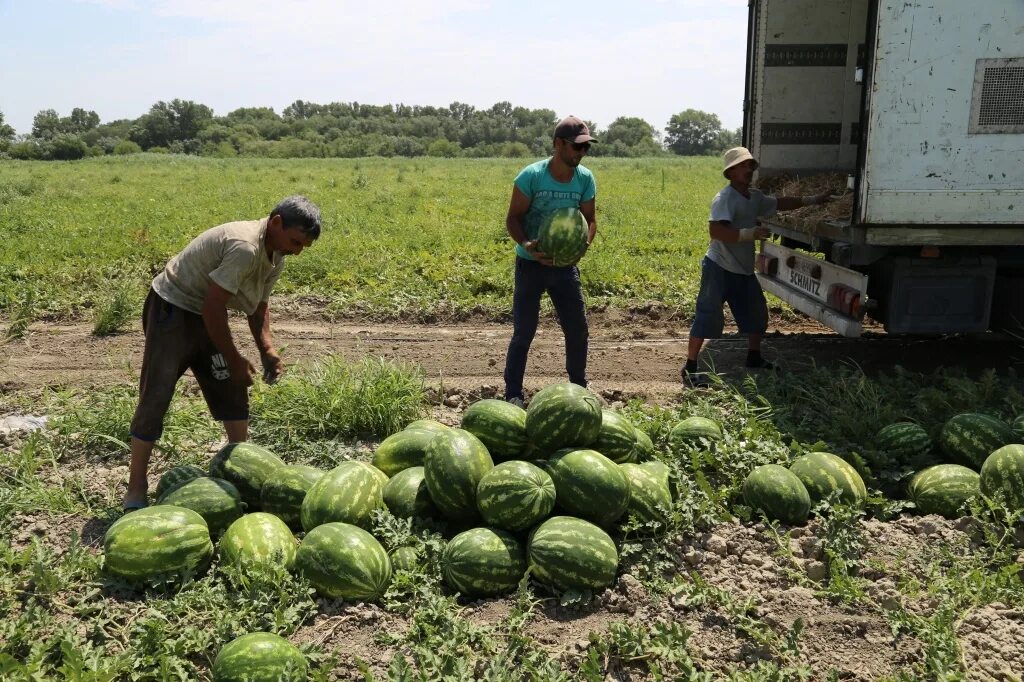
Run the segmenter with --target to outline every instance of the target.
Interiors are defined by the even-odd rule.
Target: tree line
[[[36,113],[30,133],[20,135],[0,117],[0,158],[28,160],[73,160],[94,156],[131,154],[140,152],[175,153],[220,157],[244,156],[273,158],[394,156],[409,157],[537,157],[549,154],[556,113],[548,109],[530,109],[500,102],[485,110],[455,101],[446,107],[404,105],[369,105],[356,102],[320,104],[296,100],[279,114],[271,107],[246,107],[216,117],[211,107],[188,100],[158,101],[140,118],[102,122],[97,112],[75,107],[67,117],[50,108]],[[587,122],[600,142],[591,149],[591,155],[633,157],[667,154],[696,155],[716,153],[739,143],[740,130],[725,130],[716,114],[688,108],[672,116],[663,131],[638,117],[618,117],[604,130]]]

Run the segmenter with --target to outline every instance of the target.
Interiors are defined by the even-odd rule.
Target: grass
[[[324,232],[314,247],[290,261],[275,294],[308,297],[327,315],[433,319],[477,313],[495,317],[506,315],[511,297],[513,248],[503,226],[512,183],[524,161],[487,159],[225,160],[140,154],[132,157],[91,159],[72,163],[0,162],[0,230],[6,237],[0,256],[0,313],[11,321],[7,336],[17,336],[32,319],[93,318],[100,334],[118,330],[123,316],[140,307],[149,283],[165,262],[201,231],[224,222],[262,217],[286,194],[305,193],[322,207]],[[598,238],[580,268],[589,305],[664,305],[685,315],[693,308],[700,258],[707,246],[706,221],[711,199],[723,184],[715,158],[638,159],[588,159],[598,183]]]

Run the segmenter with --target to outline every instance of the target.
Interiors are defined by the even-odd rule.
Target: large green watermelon
[[[206,475],[206,471],[194,465],[179,465],[168,470],[161,476],[156,489],[156,499],[160,499],[165,495],[192,480]]]
[[[649,460],[653,460],[656,456],[656,449],[649,435],[643,430],[636,428],[635,431],[636,445],[637,461],[644,462]]]
[[[938,514],[948,518],[956,518],[960,516],[962,507],[972,498],[976,497],[980,491],[978,473],[964,466],[955,464],[942,464],[929,467],[917,473],[910,481],[908,491],[911,498],[919,509],[926,514]]]
[[[240,636],[222,647],[214,661],[212,668],[213,682],[303,682],[307,679],[308,665],[303,653],[287,640],[277,635],[265,632],[258,632]]]
[[[640,463],[640,466],[646,469],[656,476],[669,490],[672,499],[678,498],[678,494],[677,483],[672,479],[669,467],[662,461],[655,459],[650,461]]]
[[[518,457],[527,447],[526,421],[526,411],[522,408],[502,400],[492,399],[485,399],[473,403],[464,413],[461,422],[461,427],[473,434],[485,445],[492,458],[501,460]]]
[[[135,582],[145,582],[168,574],[189,573],[199,570],[212,557],[213,547],[206,521],[196,511],[169,505],[159,505],[127,513],[108,528],[104,538],[104,570],[113,575]]]
[[[808,520],[812,500],[807,489],[799,477],[789,469],[775,464],[765,464],[757,467],[750,472],[744,481],[742,489],[745,503],[756,511],[762,511],[768,518],[792,525],[802,525]]]
[[[275,474],[284,464],[280,457],[263,447],[247,442],[230,443],[222,447],[211,460],[209,470],[211,476],[229,481],[237,488],[248,511],[259,511],[260,495],[264,482]]]
[[[293,529],[301,529],[301,505],[309,489],[326,474],[323,470],[307,465],[296,464],[284,466],[272,477],[265,482],[261,491],[261,510],[275,515]]]
[[[528,548],[528,562],[534,578],[543,583],[560,590],[575,589],[597,589],[607,586],[614,580],[618,567],[618,555],[616,547],[610,536],[594,524],[574,517],[558,516],[549,519],[536,528],[530,538]]]
[[[393,570],[404,570],[410,572],[414,572],[420,569],[422,562],[420,555],[414,547],[408,546],[403,546],[396,549],[389,554],[389,557]]]
[[[423,465],[427,448],[432,439],[441,431],[430,430],[421,428],[407,428],[388,437],[379,444],[373,455],[372,464],[390,477],[407,468]],[[451,430],[445,427],[445,431]]]
[[[723,436],[722,428],[718,422],[709,418],[697,416],[692,416],[684,419],[675,424],[669,433],[669,443],[674,446],[693,445],[700,443],[702,439],[713,441],[721,440]]]
[[[416,466],[401,471],[394,475],[384,487],[382,492],[383,500],[389,510],[395,517],[404,518],[411,517],[434,518],[439,515],[427,488],[425,477],[425,470],[423,466]]]
[[[638,455],[637,430],[625,417],[614,411],[607,409],[602,409],[602,421],[598,437],[589,447],[599,452],[616,463],[633,462],[638,461]]]
[[[257,512],[241,517],[230,525],[218,543],[221,560],[228,564],[261,563],[278,564],[289,570],[294,565],[297,546],[296,539],[284,521],[275,515],[264,512]]]
[[[482,477],[493,468],[494,464],[485,446],[476,436],[462,429],[449,429],[448,433],[438,433],[428,447],[424,465],[427,488],[434,503],[445,516],[456,521],[469,521],[478,517],[477,502],[477,488]]]
[[[528,462],[511,460],[497,465],[483,476],[478,486],[477,501],[480,513],[486,524],[514,532],[526,530],[546,518],[555,506],[556,490],[550,475],[540,468]]]
[[[333,522],[320,525],[308,532],[300,544],[296,558],[296,566],[322,597],[372,601],[382,598],[390,582],[392,571],[388,554],[374,537],[359,527],[342,522]]]
[[[584,447],[594,442],[600,433],[603,416],[599,398],[587,389],[571,383],[561,383],[545,387],[534,396],[527,409],[526,428],[530,442],[538,451],[549,453],[564,447]]]
[[[822,500],[834,491],[838,491],[842,502],[846,504],[858,506],[864,503],[867,497],[867,490],[862,478],[850,464],[834,454],[822,452],[812,452],[799,457],[791,464],[790,469],[805,486],[813,503]]]
[[[243,515],[243,507],[238,489],[227,481],[217,478],[202,476],[185,483],[168,493],[158,501],[158,504],[179,506],[193,510],[200,514],[207,523],[211,537],[218,537],[233,522]]]
[[[882,428],[877,434],[875,440],[875,445],[878,450],[887,454],[889,463],[899,464],[924,455],[931,451],[932,442],[930,437],[923,427],[913,422],[899,422]]]
[[[527,568],[525,548],[514,536],[503,530],[487,528],[475,528],[456,535],[446,546],[441,558],[442,574],[447,585],[464,596],[472,598],[497,595],[514,589],[522,578]]]
[[[619,465],[626,476],[629,484],[629,503],[627,509],[629,515],[635,516],[642,522],[656,522],[667,525],[673,506],[667,476],[662,477],[655,469],[638,464],[628,462]]]
[[[939,444],[943,452],[955,462],[979,469],[990,454],[1004,445],[1011,444],[1017,440],[1017,436],[1009,425],[1001,420],[986,414],[972,413],[961,413],[950,418],[943,427],[939,437]]]
[[[303,500],[300,510],[300,517],[303,529],[309,531],[322,524],[333,522],[341,522],[364,526],[369,526],[373,510],[384,508],[382,492],[386,478],[378,469],[364,462],[348,461],[342,463],[322,476],[308,491]]]
[[[603,526],[611,525],[624,514],[630,502],[630,487],[626,475],[619,466],[600,453],[589,449],[565,449],[557,452],[549,460],[547,470],[555,484],[558,506],[570,514]]]
[[[1009,509],[1014,511],[1024,509],[1024,444],[1010,444],[999,448],[987,457],[981,469],[980,478],[980,491],[988,497],[1002,496]]]
[[[583,256],[587,249],[588,226],[585,216],[575,207],[564,207],[548,213],[542,220],[538,234],[538,249],[550,258],[556,267],[563,267],[575,264]]]

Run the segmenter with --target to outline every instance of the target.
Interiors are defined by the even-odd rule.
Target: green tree
[[[59,114],[53,109],[47,109],[38,112],[34,117],[31,135],[36,138],[43,139],[48,139],[54,137],[62,132],[61,120]]]
[[[695,109],[688,109],[672,116],[666,129],[666,140],[668,148],[675,153],[681,155],[704,155],[714,151],[716,142],[722,130],[722,125],[719,117],[715,114]]]
[[[634,147],[648,141],[655,142],[655,128],[643,119],[636,117],[619,117],[613,121],[600,137],[602,144],[606,143],[611,144],[619,140],[628,147]]]
[[[0,111],[0,151],[6,150],[11,141],[15,138],[16,132],[13,127],[5,123],[4,115],[2,111]]]

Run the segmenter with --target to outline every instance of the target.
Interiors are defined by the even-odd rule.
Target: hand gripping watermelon
[[[538,249],[553,260],[553,266],[562,267],[573,265],[583,256],[587,249],[588,225],[582,213],[576,207],[568,207],[554,210],[543,219],[538,235]]]

